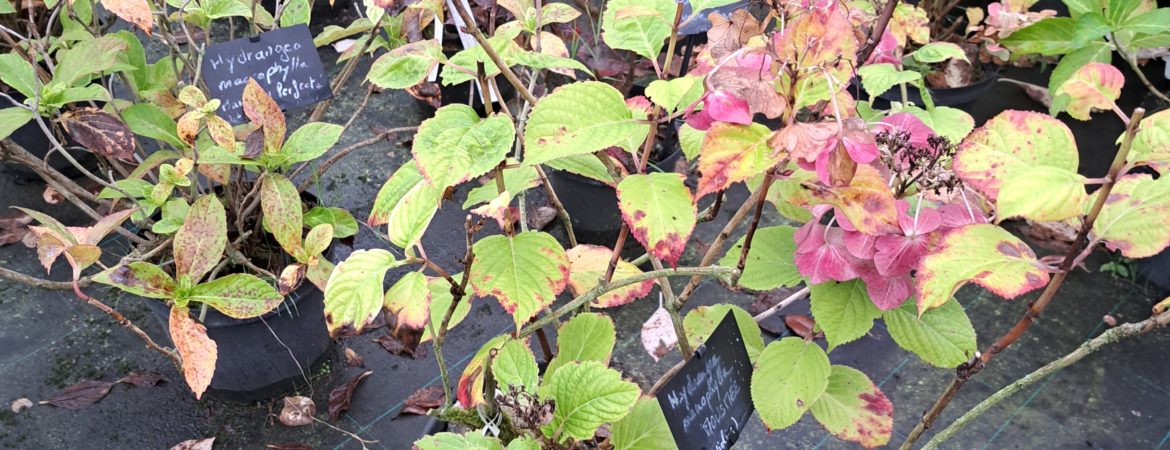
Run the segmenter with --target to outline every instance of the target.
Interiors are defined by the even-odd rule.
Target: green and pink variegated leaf
[[[767,142],[771,135],[771,131],[763,125],[753,124],[747,126],[721,122],[717,122],[706,132],[700,151],[698,167],[701,173],[696,198],[726,189],[733,183],[749,179],[766,171],[780,161],[783,155],[776,154]]]
[[[519,233],[514,236],[494,235],[479,240],[472,246],[476,258],[470,272],[472,287],[478,297],[494,296],[513,317],[518,330],[539,311],[551,304],[567,284],[569,277],[569,262],[564,250],[553,236],[542,232],[531,231]]]
[[[1170,167],[1170,109],[1157,112],[1147,117],[1141,122],[1134,138],[1127,162],[1137,165],[1148,165],[1164,175]]]
[[[507,225],[514,221],[515,217],[511,213],[510,203],[512,199],[512,194],[505,190],[486,204],[470,210],[474,214],[484,217],[494,219],[501,229],[506,229]]]
[[[617,186],[617,194],[623,219],[636,239],[655,257],[674,265],[681,256],[688,240],[695,226],[697,210],[689,189],[684,185],[684,177],[679,173],[656,173],[631,175],[623,179]]]
[[[1010,299],[1045,286],[1049,280],[1049,274],[1040,268],[1035,254],[1023,241],[1001,228],[988,224],[975,224],[955,229],[947,233],[923,260],[916,277],[918,310],[920,315],[928,310],[945,304],[961,286],[969,282],[973,282],[1004,298]]]
[[[1113,250],[1119,250],[1125,257],[1136,258],[1150,257],[1160,252],[1170,244],[1170,177],[1163,176],[1155,180],[1148,174],[1132,174],[1122,177],[1113,188],[1093,226],[1093,233],[1097,238],[1105,240],[1107,247]]]
[[[224,207],[215,195],[206,195],[196,200],[190,207],[182,225],[174,236],[173,248],[177,278],[188,277],[195,283],[219,263],[227,244],[227,232],[226,213]]]
[[[283,301],[283,296],[269,283],[251,274],[238,273],[220,277],[208,282],[200,284],[192,288],[189,299],[193,301],[201,302],[230,317],[238,319],[247,319],[257,317],[269,312]]]
[[[1015,177],[1019,171],[1032,166],[1051,166],[1076,172],[1079,162],[1075,140],[1070,130],[1060,121],[1042,113],[1008,110],[999,114],[968,135],[959,145],[954,164],[954,169],[964,181],[992,199],[997,198],[1000,188],[1004,181]]]
[[[607,247],[583,244],[570,249],[566,253],[570,263],[570,277],[568,283],[570,288],[576,297],[596,287],[606,272],[613,251]],[[599,308],[606,308],[624,305],[649,294],[657,280],[646,280],[641,282],[608,292],[598,297],[590,306]],[[618,280],[639,275],[643,273],[638,267],[624,260],[619,260],[614,271],[612,280]]]
[[[1095,62],[1091,62],[1079,68],[1066,82],[1058,87],[1054,93],[1053,111],[1054,115],[1063,107],[1071,117],[1081,120],[1090,120],[1090,113],[1092,109],[1102,109],[1109,110],[1116,106],[1114,102],[1120,95],[1125,80],[1121,71],[1109,64]]]
[[[825,393],[810,407],[813,415],[825,428],[843,440],[855,442],[866,448],[876,448],[887,444],[892,434],[893,416],[893,406],[891,402],[865,374],[851,367],[840,365],[832,365]]]
[[[897,212],[894,195],[875,167],[867,165],[858,165],[849,185],[831,187],[815,181],[803,182],[811,204],[828,204],[833,206],[849,220],[856,230],[869,235],[879,235],[897,230]]]
[[[420,272],[413,271],[405,274],[388,289],[383,300],[385,309],[396,315],[397,320],[395,325],[396,329],[404,326],[416,330],[421,330],[429,325],[430,315],[431,292],[426,277]],[[435,327],[441,326],[439,323],[435,323]]]

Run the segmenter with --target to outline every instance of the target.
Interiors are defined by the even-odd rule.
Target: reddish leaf
[[[48,405],[74,410],[80,409],[95,403],[99,401],[107,395],[116,382],[105,382],[101,381],[87,380],[69,387],[59,393],[51,399],[39,402],[39,404]]]
[[[372,340],[379,345],[392,354],[400,356],[406,355],[416,359],[425,356],[425,349],[418,347],[419,340],[421,336],[421,330],[412,330],[408,327],[391,327],[399,331],[394,334],[382,335]]]
[[[213,444],[216,438],[212,436],[211,438],[199,439],[195,439],[184,441],[174,446],[169,450],[212,450]]]
[[[784,320],[789,329],[799,336],[805,339],[813,339],[824,336],[820,333],[814,333],[815,325],[815,321],[807,315],[795,314],[784,315]]]
[[[846,249],[842,236],[844,232],[841,228],[835,227],[829,228],[814,221],[810,221],[798,229],[794,237],[798,244],[795,254],[795,263],[801,274],[807,276],[810,284],[819,284],[831,280],[842,282],[855,279],[858,275],[854,267],[859,261]]]
[[[354,377],[346,383],[333,389],[328,396],[328,409],[331,421],[336,422],[340,415],[349,408],[354,391],[360,382],[373,373],[373,371],[366,371]]]
[[[32,217],[22,211],[16,210],[13,210],[0,213],[0,246],[1,246],[21,241],[29,232],[28,226],[32,221]]]
[[[244,113],[255,124],[263,127],[265,142],[265,150],[269,152],[279,151],[284,140],[286,130],[285,117],[280,107],[266,91],[254,79],[249,78],[244,90],[242,100]]]
[[[858,231],[874,236],[896,231],[897,215],[893,194],[877,169],[867,165],[856,166],[856,173],[848,186],[828,186],[820,183],[806,182],[802,184],[808,192],[814,204],[829,204],[835,207],[838,213],[844,215]]]
[[[704,112],[710,116],[713,120],[744,125],[748,125],[753,121],[746,101],[728,92],[721,90],[717,90],[708,94],[704,98]]]
[[[95,108],[81,108],[62,114],[61,120],[71,137],[77,142],[88,149],[101,155],[129,161],[134,159],[134,142],[130,129],[118,118],[111,114]]]
[[[264,133],[260,130],[255,130],[248,134],[247,138],[245,140],[245,150],[242,156],[245,159],[256,159],[263,153],[264,147]]]
[[[411,394],[405,401],[404,405],[397,415],[409,414],[420,415],[426,415],[429,410],[440,407],[443,404],[445,397],[443,388],[439,386],[423,387]]]
[[[283,424],[290,427],[302,426],[312,424],[314,420],[313,416],[316,414],[316,406],[311,398],[302,396],[292,396],[283,398],[283,407],[279,416],[279,421]]]

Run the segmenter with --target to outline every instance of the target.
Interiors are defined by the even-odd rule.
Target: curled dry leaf
[[[148,372],[144,373],[131,373],[117,381],[117,383],[123,383],[132,385],[141,388],[158,386],[158,385],[169,381],[161,374],[154,372]]]
[[[292,396],[283,398],[283,407],[279,417],[280,422],[285,425],[291,427],[308,425],[314,422],[313,416],[316,414],[316,406],[311,398],[302,396]]]
[[[60,193],[50,186],[46,186],[45,190],[44,190],[42,195],[44,201],[48,204],[57,204],[61,202],[64,198]]]
[[[25,398],[21,398],[12,402],[11,407],[11,412],[18,414],[29,408],[33,406],[33,404],[30,399]]]
[[[266,448],[270,449],[279,450],[315,450],[310,446],[305,444],[297,443],[270,443],[266,444]]]
[[[364,367],[364,359],[355,351],[350,347],[345,348],[343,353],[346,364],[352,367]]]
[[[555,208],[548,206],[540,206],[535,208],[531,208],[527,210],[527,223],[530,229],[537,230],[542,230],[556,217],[557,213]]]
[[[333,389],[328,396],[328,408],[331,421],[336,422],[340,415],[348,409],[354,392],[358,384],[367,377],[373,373],[373,371],[366,371],[352,378],[346,383]]]
[[[421,330],[417,333],[409,333],[412,331],[405,327],[400,327],[398,335],[382,335],[372,340],[394,355],[401,356],[405,355],[416,359],[426,355],[424,350],[418,346],[421,335]]]
[[[280,274],[278,282],[278,287],[279,293],[283,296],[287,296],[300,285],[307,270],[307,265],[300,263],[294,263],[286,267]]]
[[[32,217],[20,210],[11,210],[0,213],[0,246],[22,241],[29,233],[28,225],[32,222]]]
[[[823,333],[814,333],[815,321],[810,317],[806,315],[796,314],[792,314],[784,316],[785,323],[792,332],[805,339],[815,339],[823,336]]]
[[[174,446],[169,450],[211,450],[216,437],[210,437],[212,438],[195,439],[184,441]]]
[[[73,410],[80,409],[98,402],[108,395],[114,386],[121,383],[129,384],[138,387],[152,387],[166,381],[162,375],[157,373],[132,373],[113,382],[89,380],[78,383],[68,387],[57,394],[52,399],[40,401],[39,404],[53,406]]]
[[[129,161],[133,159],[134,143],[131,132],[127,125],[115,116],[96,108],[81,108],[76,110],[67,112],[61,116],[61,120],[71,137],[77,142],[86,148],[101,155]]]
[[[649,355],[656,361],[660,359],[668,353],[678,344],[677,335],[675,331],[669,314],[667,310],[660,305],[658,308],[642,326],[641,335],[642,344]]]
[[[420,415],[426,415],[429,410],[440,407],[443,404],[445,397],[442,387],[438,386],[432,386],[419,389],[410,395],[405,401],[404,405],[397,415],[409,414]]]

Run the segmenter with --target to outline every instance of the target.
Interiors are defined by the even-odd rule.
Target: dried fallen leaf
[[[30,399],[25,398],[21,398],[12,402],[11,407],[11,411],[18,414],[27,409],[33,406],[33,404]]]
[[[331,421],[336,422],[340,415],[348,409],[354,392],[358,384],[367,377],[373,373],[373,371],[366,371],[353,378],[343,385],[335,388],[331,391],[328,397],[328,409]]]
[[[51,399],[40,401],[39,404],[64,408],[72,410],[76,410],[95,403],[105,397],[116,383],[91,380],[87,380],[71,386],[60,392]]]
[[[14,243],[22,241],[29,233],[28,225],[32,222],[32,217],[20,210],[11,210],[0,213],[0,246]]]
[[[815,321],[810,317],[806,315],[796,314],[792,314],[784,316],[785,323],[792,332],[806,339],[814,339],[821,336],[821,333],[814,333]]]
[[[134,143],[131,132],[127,125],[114,115],[96,108],[81,108],[76,110],[67,112],[61,116],[61,121],[72,138],[87,149],[104,156],[125,160],[133,160]]]
[[[212,437],[211,438],[199,439],[195,439],[184,441],[174,446],[169,450],[211,450],[214,442],[216,438]]]
[[[48,204],[58,204],[65,198],[51,186],[47,186],[43,192],[42,197],[44,201]]]
[[[346,347],[343,353],[346,364],[352,367],[364,367],[364,359],[355,351],[352,348]]]
[[[392,354],[400,356],[405,355],[415,359],[425,356],[425,348],[419,347],[418,345],[421,335],[421,330],[417,333],[411,333],[408,327],[399,327],[398,332],[394,335],[383,335],[371,340],[380,345],[386,350]]]
[[[313,417],[316,413],[316,406],[311,398],[302,396],[293,396],[282,399],[284,404],[279,417],[280,422],[285,425],[291,427],[308,425],[313,423]]]
[[[548,206],[541,206],[527,210],[527,223],[530,229],[537,230],[543,229],[556,218],[557,212],[555,208]]]
[[[1107,315],[1104,315],[1102,320],[1107,326],[1111,327],[1115,327],[1118,323],[1117,319],[1113,316],[1109,314],[1105,314]]]
[[[356,39],[343,39],[331,44],[337,53],[344,53],[352,47],[356,43]]]
[[[153,387],[169,381],[159,373],[151,372],[144,373],[131,373],[117,381],[117,383],[126,383],[140,388]]]
[[[670,316],[667,310],[660,306],[642,326],[641,338],[644,348],[651,357],[656,361],[660,359],[676,346],[678,341]]]
[[[405,404],[400,410],[397,415],[409,414],[420,415],[426,415],[429,410],[437,408],[444,403],[445,395],[442,387],[436,386],[422,388],[414,392],[405,400]]]
[[[310,446],[305,444],[295,443],[269,443],[271,444],[266,444],[266,448],[277,450],[315,450]]]

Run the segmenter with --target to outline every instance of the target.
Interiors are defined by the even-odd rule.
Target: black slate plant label
[[[749,391],[752,372],[752,365],[734,315],[729,311],[702,346],[695,350],[695,354],[674,377],[670,379],[656,395],[679,450],[727,450],[735,443],[754,410]]]
[[[293,26],[209,46],[202,64],[202,75],[212,97],[222,101],[218,112],[224,119],[234,124],[239,124],[247,121],[242,108],[242,94],[249,78],[254,78],[283,110],[288,110],[313,104],[332,97],[324,70],[308,27],[304,25]]]

